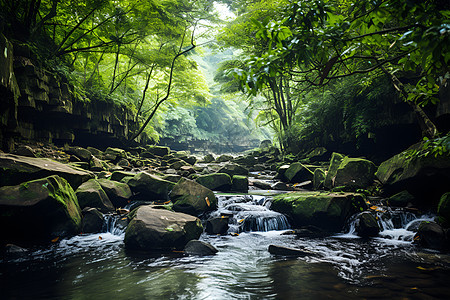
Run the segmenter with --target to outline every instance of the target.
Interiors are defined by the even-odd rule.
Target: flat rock
[[[208,243],[202,241],[196,240],[190,240],[186,245],[184,249],[184,253],[191,255],[204,256],[215,255],[218,251],[215,247]]]
[[[0,176],[0,186],[10,185],[16,185],[29,180],[37,179],[53,175],[57,175],[67,180],[74,190],[79,187],[82,183],[94,177],[93,173],[88,171],[57,162],[46,158],[36,158],[0,153],[0,167],[2,170],[2,176]]]
[[[315,254],[314,253],[310,251],[292,248],[281,246],[274,245],[270,245],[268,249],[269,253],[276,255],[291,256],[301,257],[310,256],[315,256]]]

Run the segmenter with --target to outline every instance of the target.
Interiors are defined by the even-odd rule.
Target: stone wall
[[[23,49],[14,52],[12,44],[6,40],[5,36],[0,35],[0,49],[1,53],[0,64],[0,111],[1,115],[0,126],[0,133],[1,149],[8,151],[12,150],[14,141],[19,139],[49,142],[57,144],[72,143],[79,145],[87,145],[102,148],[108,146],[116,146],[123,145],[136,127],[131,110],[124,105],[93,99],[83,99],[74,92],[74,88],[62,77],[37,66]]]

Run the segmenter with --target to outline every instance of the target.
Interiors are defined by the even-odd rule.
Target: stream
[[[222,299],[445,299],[450,293],[450,262],[449,255],[418,248],[412,245],[413,229],[423,220],[432,220],[432,215],[417,216],[405,211],[392,211],[380,217],[382,231],[377,238],[361,239],[354,234],[354,221],[350,220],[346,232],[329,237],[313,238],[303,238],[286,234],[290,227],[287,219],[282,215],[270,210],[270,197],[251,195],[233,195],[219,194],[219,208],[210,216],[230,215],[230,234],[221,236],[202,234],[200,239],[214,245],[219,251],[216,256],[199,257],[173,253],[159,255],[130,253],[124,249],[124,232],[116,226],[114,217],[107,218],[103,233],[77,236],[57,242],[49,248],[34,250],[16,257],[9,256],[0,261],[0,287],[2,299]],[[270,255],[267,247],[272,244],[308,250],[315,254],[302,258],[294,258]]]

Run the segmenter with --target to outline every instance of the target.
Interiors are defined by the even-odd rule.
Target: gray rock
[[[11,185],[16,185],[29,180],[37,179],[53,175],[57,175],[65,179],[69,182],[73,189],[75,189],[84,182],[95,176],[90,172],[63,164],[49,159],[27,157],[9,154],[0,153],[0,167],[2,170],[2,176],[0,176],[0,186]]]
[[[115,208],[122,208],[126,206],[133,195],[130,188],[127,184],[111,180],[105,179],[98,179],[97,181],[100,185],[107,195],[109,199]]]
[[[174,212],[164,209],[156,209],[146,205],[138,207],[132,214],[132,218],[127,228],[124,239],[125,247],[129,249],[146,250],[162,250],[183,249],[190,240],[198,239],[203,231],[203,228],[199,219],[190,215]]]
[[[7,186],[0,188],[0,239],[4,242],[23,244],[46,243],[50,242],[53,238],[69,236],[80,233],[81,225],[81,211],[75,194],[72,188],[65,179],[55,175],[46,178],[25,182],[16,186]]]
[[[97,233],[102,231],[102,229],[104,222],[104,217],[102,213],[100,212],[95,208],[85,208],[82,212],[83,216],[82,223],[82,233]]]
[[[209,234],[226,234],[229,228],[229,217],[220,217],[218,218],[214,218],[207,220],[206,225],[205,231]]]
[[[77,199],[79,204],[82,209],[86,207],[97,208],[104,213],[113,212],[115,209],[104,190],[103,190],[101,186],[94,178],[82,184],[76,191]]]
[[[174,183],[163,179],[155,175],[150,174],[145,172],[142,172],[137,174],[127,182],[133,192],[139,194],[139,198],[142,200],[168,200],[168,195],[174,186]]]
[[[184,253],[191,255],[204,256],[215,255],[218,251],[215,247],[208,243],[202,241],[196,240],[190,240],[186,245],[184,249]]]
[[[273,245],[270,245],[268,249],[269,253],[273,254],[274,255],[290,256],[303,257],[308,256],[312,256],[316,255],[312,252],[307,250],[296,249],[282,246]]]
[[[228,163],[220,169],[217,173],[225,173],[231,176],[238,175],[248,176],[249,172],[248,169],[245,168],[237,164],[232,163]]]
[[[199,216],[206,212],[215,210],[217,207],[217,200],[213,192],[209,189],[194,181],[184,178],[182,178],[174,187],[170,194],[170,198],[173,203],[174,201],[173,210],[189,214],[196,216]]]
[[[232,183],[231,176],[225,173],[214,173],[212,174],[202,175],[196,178],[196,182],[211,190],[226,191],[230,190]]]
[[[369,212],[364,212],[359,215],[357,219],[356,230],[358,236],[363,237],[373,237],[377,236],[380,231],[380,229],[377,221],[375,217]]]

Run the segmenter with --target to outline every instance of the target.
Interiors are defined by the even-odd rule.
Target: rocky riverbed
[[[140,261],[140,257],[149,256],[162,259],[164,265],[174,259],[175,268],[183,263],[185,255],[197,257],[222,256],[221,251],[235,247],[245,252],[244,244],[253,242],[256,247],[247,245],[254,256],[274,255],[276,265],[283,265],[276,256],[304,259],[306,263],[320,262],[336,267],[339,280],[360,284],[365,280],[357,275],[361,271],[366,278],[380,275],[358,269],[357,265],[373,266],[374,256],[387,255],[392,240],[395,250],[400,246],[401,259],[411,261],[407,253],[414,253],[421,247],[442,253],[426,261],[427,267],[448,274],[448,266],[438,258],[449,250],[449,204],[448,181],[449,159],[446,155],[411,159],[403,152],[378,166],[363,158],[354,158],[317,149],[304,157],[283,157],[276,148],[268,145],[237,156],[226,155],[197,157],[183,151],[171,151],[168,147],[151,146],[126,149],[108,148],[103,150],[68,146],[60,148],[48,144],[20,145],[13,153],[0,153],[0,166],[2,171],[0,193],[0,236],[2,251],[2,278],[15,261],[22,265],[44,253],[44,261],[48,261],[47,253],[56,251],[61,260],[67,259],[71,252],[85,253],[84,245],[91,249],[99,247],[96,260],[109,255],[96,239],[111,245],[114,256]],[[192,264],[197,267],[204,259],[200,258]],[[358,250],[361,237],[363,253]],[[73,245],[75,249],[67,250],[67,245]],[[251,232],[270,232],[262,235]],[[254,296],[264,293],[249,293]]]

